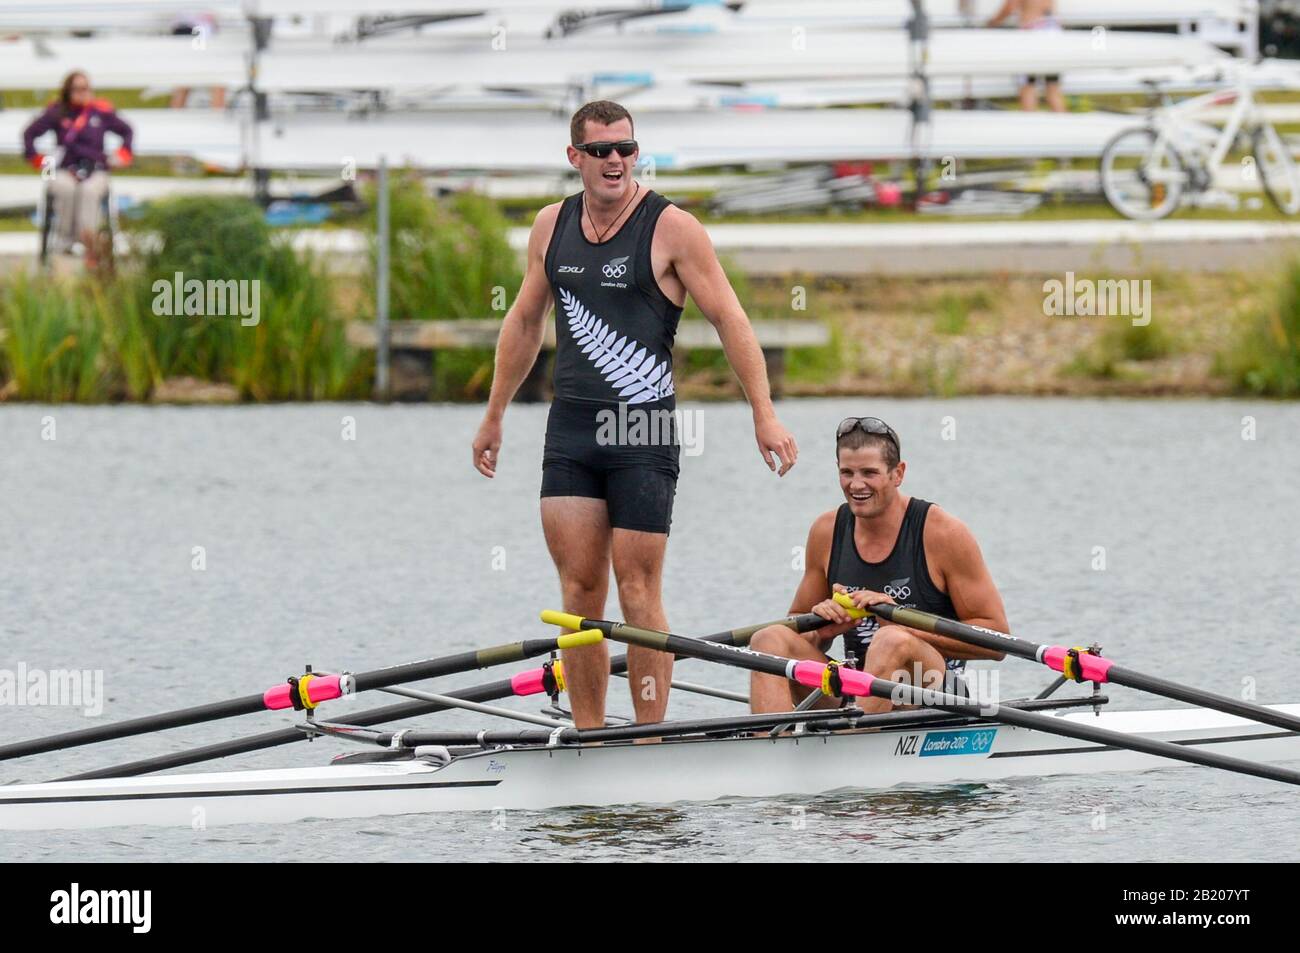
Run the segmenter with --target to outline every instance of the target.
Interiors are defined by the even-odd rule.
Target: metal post
[[[912,120],[909,132],[909,143],[916,182],[914,205],[918,203],[923,194],[930,164],[929,149],[931,141],[931,103],[928,72],[930,25],[923,0],[911,0],[912,16],[908,23],[909,57],[911,75],[909,105]]]
[[[376,323],[377,340],[375,393],[376,399],[385,400],[389,397],[390,331],[389,316],[389,240],[390,236],[388,174],[386,156],[381,155],[379,159],[377,182],[378,191],[377,206]]]

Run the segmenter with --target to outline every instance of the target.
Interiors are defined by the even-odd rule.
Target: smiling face
[[[872,440],[857,448],[843,447],[837,453],[841,490],[855,518],[869,519],[885,513],[897,500],[906,465],[902,460],[891,470],[878,441]]]
[[[570,146],[566,150],[571,165],[580,172],[585,193],[595,202],[611,205],[621,205],[627,198],[633,186],[632,174],[639,152],[626,157],[620,156],[616,150],[611,150],[608,156],[598,159]],[[585,131],[581,142],[615,142],[634,138],[632,123],[627,119],[620,119],[608,124],[589,119],[584,122]]]

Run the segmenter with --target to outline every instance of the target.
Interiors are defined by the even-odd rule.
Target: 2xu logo
[[[603,266],[602,270],[604,275],[610,278],[616,278],[623,277],[628,271],[626,263],[630,256],[624,256],[612,260]]]

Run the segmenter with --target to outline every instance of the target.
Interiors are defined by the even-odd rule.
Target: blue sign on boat
[[[980,728],[974,729],[928,732],[921,745],[917,756],[923,757],[947,755],[978,755],[987,754],[991,748],[997,732],[997,728]]]

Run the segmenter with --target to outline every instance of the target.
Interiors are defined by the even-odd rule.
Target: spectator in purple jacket
[[[101,208],[109,186],[109,169],[127,165],[132,161],[132,128],[118,116],[109,101],[93,99],[90,82],[84,72],[74,71],[65,78],[59,98],[24,130],[24,156],[35,168],[43,170],[53,163],[51,187],[57,244],[63,250],[73,250],[78,240],[92,257],[95,250],[94,237],[100,229]],[[54,132],[60,154],[57,159],[37,153],[34,140],[50,131]],[[111,131],[121,138],[122,144],[111,156],[105,152],[105,134]]]

